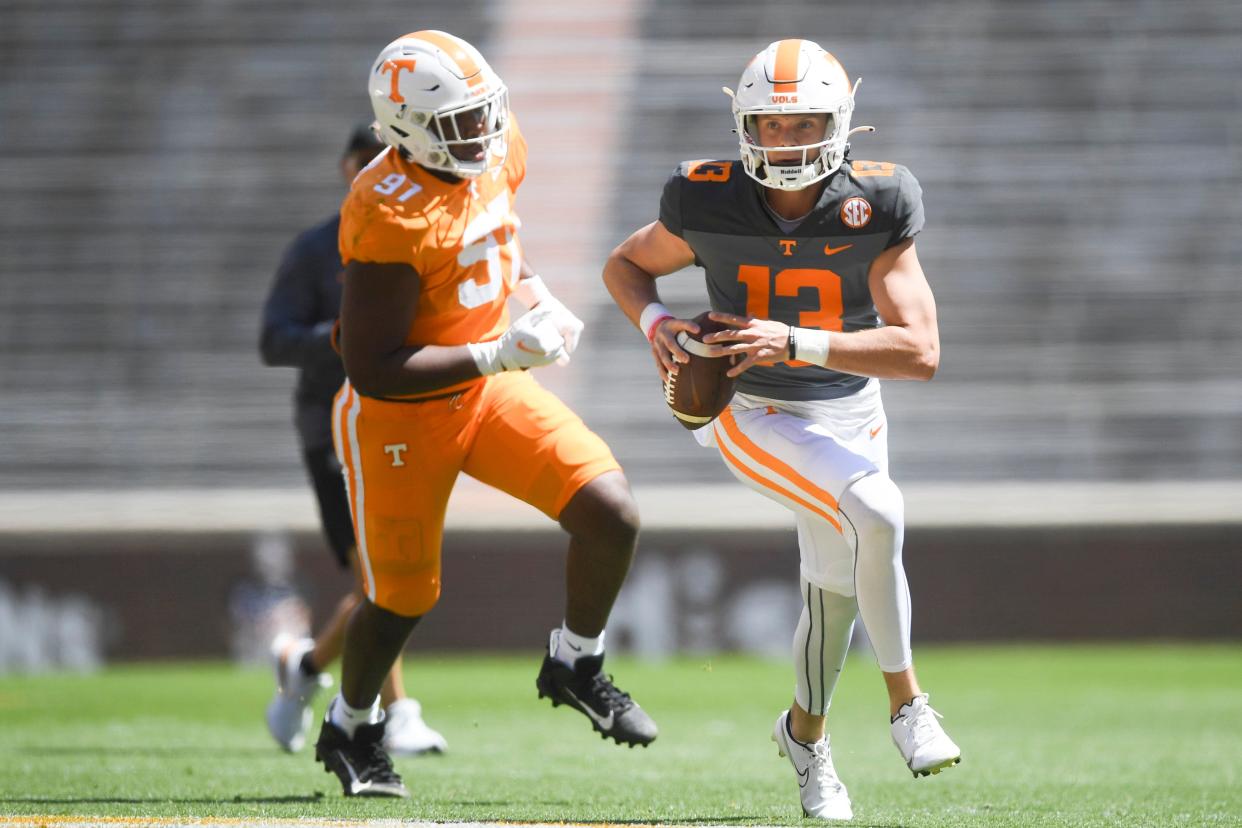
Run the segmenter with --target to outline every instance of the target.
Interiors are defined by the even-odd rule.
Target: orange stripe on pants
[[[802,488],[811,495],[821,500],[833,511],[839,511],[838,503],[831,494],[805,477],[783,461],[762,449],[741,431],[731,410],[727,407],[721,416],[720,421],[728,434],[741,450],[759,464],[766,467]]]
[[[817,505],[765,478],[752,470],[738,459],[727,447],[717,431],[717,445],[723,457],[732,467],[760,485],[798,504],[808,510],[821,517],[843,535],[840,524],[836,519]]]

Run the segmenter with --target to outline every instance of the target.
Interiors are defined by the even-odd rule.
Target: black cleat
[[[619,744],[646,746],[656,738],[658,731],[656,724],[629,695],[615,686],[611,677],[602,672],[603,655],[577,657],[575,667],[571,668],[548,654],[544,659],[536,684],[540,698],[550,698],[554,707],[563,703],[580,711],[591,720],[594,730],[600,733],[602,738],[612,738]]]
[[[409,794],[400,777],[394,770],[390,758],[383,748],[384,722],[359,726],[352,741],[346,736],[344,731],[325,718],[315,749],[316,760],[324,764],[326,772],[334,772],[342,782],[344,796],[409,798]]]

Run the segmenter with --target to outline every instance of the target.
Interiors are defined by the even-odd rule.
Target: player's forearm
[[[424,393],[450,387],[480,376],[479,369],[467,346],[432,346],[405,348],[376,358],[352,359],[348,349],[345,355],[346,372],[352,385],[361,395],[374,397],[396,397]]]
[[[603,280],[610,294],[620,309],[633,324],[641,330],[640,319],[642,312],[649,304],[660,301],[655,284],[655,277],[635,264],[617,250],[607,260],[603,272]]]
[[[935,374],[939,364],[939,342],[935,335],[898,326],[889,326],[876,329],[844,333],[829,333],[829,350],[826,367],[842,372],[883,379],[930,380]]]

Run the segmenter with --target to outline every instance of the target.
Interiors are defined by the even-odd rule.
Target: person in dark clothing
[[[265,365],[298,367],[299,377],[294,396],[296,425],[304,463],[317,498],[323,532],[341,568],[357,570],[354,529],[340,463],[333,447],[331,416],[334,396],[346,377],[343,364],[330,339],[341,305],[343,268],[338,248],[339,213],[300,234],[287,249],[278,268],[264,308],[259,350]],[[265,715],[270,733],[285,750],[298,751],[303,747],[312,716],[311,703],[318,690],[332,682],[324,671],[343,650],[345,625],[362,596],[355,576],[355,588],[341,599],[329,621],[314,640],[281,633],[271,644],[278,687]],[[419,701],[405,696],[399,655],[385,682],[381,695],[387,718],[385,746],[390,753],[405,755],[444,751],[446,740],[422,721]],[[368,124],[354,129],[340,161],[340,171],[347,184],[384,148]]]

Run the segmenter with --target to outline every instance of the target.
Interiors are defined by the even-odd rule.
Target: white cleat
[[[772,738],[778,747],[779,755],[789,758],[798,776],[804,816],[826,820],[851,820],[853,815],[851,803],[846,789],[837,776],[832,762],[828,737],[809,745],[798,741],[792,735],[789,724],[789,712],[785,711],[777,718]]]
[[[441,734],[427,725],[422,719],[420,702],[411,698],[404,698],[393,702],[386,710],[385,731],[383,746],[392,756],[413,756],[431,752],[442,753],[447,750],[447,742]]]
[[[892,738],[908,767],[916,777],[935,774],[960,762],[960,748],[947,736],[938,720],[943,717],[928,705],[928,694],[921,694],[900,708],[896,717],[891,724]]]
[[[325,673],[307,677],[299,668],[304,654],[313,648],[314,642],[308,638],[297,638],[287,633],[281,633],[272,641],[271,650],[277,682],[277,689],[265,712],[269,731],[278,744],[288,752],[298,752],[305,746],[307,732],[312,724],[312,702],[319,689],[332,685],[331,676]]]

